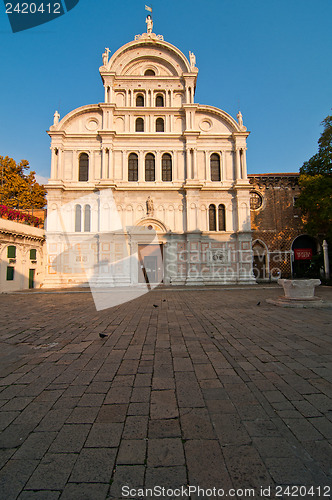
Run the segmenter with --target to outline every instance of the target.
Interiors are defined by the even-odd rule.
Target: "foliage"
[[[318,142],[319,148],[317,154],[304,163],[300,170],[299,184],[301,189],[301,193],[297,201],[296,206],[300,207],[304,216],[303,218],[305,229],[308,233],[321,239],[327,239],[332,245],[332,116],[327,116],[322,123],[324,130]]]
[[[1,203],[9,207],[22,209],[43,208],[46,203],[46,192],[45,187],[36,182],[34,171],[26,172],[30,169],[28,160],[21,160],[18,164],[12,158],[0,156],[0,189]]]
[[[0,217],[10,220],[14,221],[21,222],[38,227],[42,225],[43,225],[43,220],[39,218],[10,208],[4,205],[0,205]]]

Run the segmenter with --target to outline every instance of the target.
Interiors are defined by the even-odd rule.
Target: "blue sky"
[[[317,152],[317,141],[322,131],[321,122],[332,110],[332,39],[331,32],[332,0],[170,0],[153,0],[154,31],[179,48],[188,57],[189,49],[195,53],[199,70],[195,101],[219,107],[234,116],[241,108],[245,124],[251,133],[248,139],[248,173],[281,172],[297,172],[304,162]],[[65,15],[39,27],[13,34],[3,4],[0,5],[0,58],[1,62],[0,125],[0,155],[8,155],[16,160],[27,159],[32,169],[42,176],[48,177],[50,170],[50,140],[46,131],[53,122],[54,111],[58,109],[62,117],[76,107],[103,101],[104,93],[98,69],[102,62],[101,54],[107,46],[113,53],[122,45],[134,39],[134,35],[146,31],[144,5],[149,2],[134,0],[80,0],[77,6]]]

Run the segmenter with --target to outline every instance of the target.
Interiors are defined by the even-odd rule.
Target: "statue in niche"
[[[190,51],[189,50],[190,65],[191,71],[194,67],[195,69],[196,63],[196,57],[194,53]]]
[[[102,54],[103,62],[103,66],[107,66],[109,58],[110,49],[109,48],[105,48],[105,52]]]
[[[60,115],[57,110],[56,112],[55,110],[54,117],[54,125],[57,125],[59,123]]]
[[[151,15],[148,15],[146,19],[147,29],[147,33],[152,33],[153,25],[153,21]]]
[[[147,215],[153,215],[154,211],[154,206],[153,201],[150,196],[149,196],[146,202],[147,211]]]

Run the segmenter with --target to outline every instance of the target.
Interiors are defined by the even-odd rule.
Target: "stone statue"
[[[146,202],[147,210],[147,215],[153,215],[154,211],[154,206],[153,201],[150,196],[149,196]]]
[[[56,112],[55,110],[54,117],[54,125],[57,125],[59,123],[60,115],[57,110]]]
[[[109,48],[105,48],[105,52],[102,54],[103,62],[103,66],[106,66],[108,63],[110,50]]]
[[[148,15],[146,19],[147,29],[147,33],[152,33],[153,25],[153,21],[151,15]]]
[[[190,64],[191,69],[195,68],[196,64],[196,57],[194,53],[190,51],[189,50]]]
[[[239,111],[237,115],[238,122],[241,129],[243,126],[243,119],[241,111]]]

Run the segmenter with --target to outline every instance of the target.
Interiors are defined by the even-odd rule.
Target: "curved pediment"
[[[117,75],[139,75],[144,76],[144,68],[150,64],[156,66],[157,71],[156,76],[180,76],[184,73],[190,73],[190,66],[188,60],[181,51],[170,43],[159,40],[147,38],[133,41],[125,45],[115,52],[104,69],[107,72],[111,72]]]

